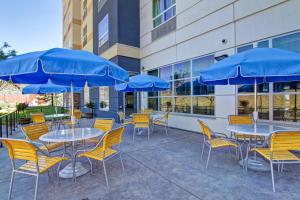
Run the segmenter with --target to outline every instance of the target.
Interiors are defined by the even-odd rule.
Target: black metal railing
[[[13,131],[15,131],[16,130],[18,114],[16,110],[11,112],[10,112],[6,114],[0,116],[0,137],[4,137],[3,136],[4,133],[8,139],[9,135],[12,135]],[[0,147],[2,147],[2,143],[0,141]]]

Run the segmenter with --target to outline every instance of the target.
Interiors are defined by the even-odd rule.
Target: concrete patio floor
[[[272,189],[270,173],[250,171],[246,174],[238,164],[233,150],[231,157],[227,150],[221,150],[213,151],[208,171],[205,168],[206,153],[203,160],[200,159],[202,138],[201,134],[170,128],[168,130],[168,136],[166,136],[162,128],[156,128],[148,142],[146,134],[138,135],[134,143],[132,141],[132,126],[127,126],[122,147],[125,172],[123,172],[120,163],[118,159],[108,161],[107,164],[110,189],[106,188],[105,180],[102,165],[98,164],[93,175],[89,173],[81,177],[77,178],[77,182],[73,183],[70,179],[58,179],[55,174],[48,179],[47,173],[41,176],[38,195],[38,199],[56,200],[83,199],[95,200],[102,199],[112,200],[127,199],[146,200],[186,199],[190,200],[199,199],[291,199],[300,199],[300,170],[299,165],[286,165],[283,173],[279,174],[275,172],[275,179],[277,192],[273,194]],[[33,199],[35,181],[34,177],[18,174],[17,173],[13,191],[13,199],[18,200],[28,200]],[[7,199],[11,172],[11,166],[5,147],[0,150],[0,199]],[[83,158],[81,160],[86,167],[89,167],[87,160]],[[13,137],[22,137],[20,133],[15,133]]]

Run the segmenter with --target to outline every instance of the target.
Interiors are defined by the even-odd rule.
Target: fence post
[[[6,136],[8,139],[8,115],[5,116],[5,119],[6,123],[5,121],[6,128]]]
[[[12,135],[12,113],[10,113],[9,116],[9,121],[10,131],[10,135]]]
[[[15,111],[12,113],[13,119],[12,123],[13,121],[13,129],[15,132],[15,126],[16,124],[15,121],[16,123],[15,116],[16,118]]]
[[[0,131],[0,136],[2,139],[3,134],[2,136],[2,117],[0,117],[0,126],[1,124]],[[0,147],[3,147],[3,145],[1,141],[0,143]]]

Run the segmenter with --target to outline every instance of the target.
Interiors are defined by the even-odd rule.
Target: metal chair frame
[[[133,136],[133,143],[135,139],[136,129],[139,131],[141,129],[147,129],[148,133],[148,141],[150,138],[150,125],[151,121],[150,114],[144,114],[137,113],[133,114],[133,123],[134,127]],[[137,118],[141,118],[141,117],[145,119],[142,121],[138,121],[137,123]],[[146,124],[146,127],[138,127],[138,125],[142,125],[140,124]]]
[[[278,166],[278,172],[282,172],[283,170],[283,165],[286,164],[300,164],[300,160],[294,161],[286,160],[282,159],[278,160],[273,160],[273,155],[276,150],[274,150],[273,149],[273,139],[280,134],[285,133],[297,133],[299,134],[298,137],[299,137],[297,141],[297,148],[294,147],[296,146],[290,147],[280,147],[280,150],[277,150],[278,151],[282,150],[283,151],[298,151],[300,150],[300,131],[278,131],[273,133],[272,133],[270,137],[269,136],[270,144],[271,144],[269,148],[264,148],[270,150],[270,158],[265,160],[268,160],[270,164],[272,184],[272,188],[273,192],[276,192],[275,188],[274,169],[273,164],[277,164]],[[246,161],[246,172],[248,168],[248,166],[249,150],[248,152],[247,150]],[[300,159],[299,157],[294,154],[294,155]],[[258,152],[257,152],[258,154],[260,153]]]
[[[161,122],[165,124],[164,126],[165,130],[165,134],[168,135],[168,125],[169,115],[170,113],[168,112],[166,113],[165,113],[163,117],[159,118],[156,119],[152,121],[153,126],[153,130],[151,131],[155,131],[154,130],[155,125],[160,125],[155,123],[157,122]]]
[[[119,147],[119,151],[118,149],[117,152],[107,157],[105,157],[105,151],[103,151],[103,159],[98,161],[102,162],[104,172],[106,183],[107,188],[109,188],[108,178],[107,173],[106,166],[105,162],[119,155],[120,163],[121,161],[122,170],[125,171],[125,170],[122,157],[122,152],[120,149],[121,144],[122,140],[117,146]],[[78,150],[76,153],[76,154],[75,158],[79,156],[81,156],[77,154],[84,153],[90,151],[96,150],[99,146],[100,148],[106,136],[112,132],[117,130],[119,129],[123,129],[121,135],[123,135],[125,127],[123,126],[122,126],[114,129],[113,129],[102,136],[98,143],[95,147],[88,149],[82,150]],[[93,167],[91,159],[92,158],[86,157],[90,165],[91,173],[92,175],[93,171]]]

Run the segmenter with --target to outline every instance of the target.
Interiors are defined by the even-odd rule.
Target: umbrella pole
[[[253,118],[256,124],[258,118],[257,105],[257,82],[255,78],[254,89],[254,107]]]
[[[72,124],[74,122],[75,124],[74,113],[74,94],[73,81],[71,81],[71,118]]]

